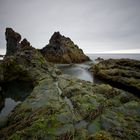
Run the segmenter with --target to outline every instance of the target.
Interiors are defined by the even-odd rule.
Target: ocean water
[[[100,57],[104,59],[108,59],[113,58],[115,59],[126,58],[138,60],[140,60],[140,54],[87,54],[90,58],[90,59],[94,61],[96,58]]]

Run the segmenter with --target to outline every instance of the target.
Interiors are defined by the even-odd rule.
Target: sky
[[[82,48],[85,53],[140,53],[140,0],[0,0],[0,54],[5,53],[6,48],[5,35],[4,35],[6,27],[10,27],[21,34],[22,38],[26,38],[31,43],[33,47],[37,48],[41,48],[48,44],[50,38],[55,31],[59,31],[61,34],[71,38],[75,44]]]

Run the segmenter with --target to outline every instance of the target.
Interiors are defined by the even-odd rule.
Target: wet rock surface
[[[89,57],[84,54],[82,50],[83,49],[81,49],[76,45],[74,43],[71,39],[61,35],[59,32],[55,32],[52,36],[49,42],[49,44],[44,47],[41,51],[41,52],[46,59],[48,61],[56,63],[78,63],[86,61],[90,60],[89,59]]]
[[[124,88],[128,90],[129,91],[136,93],[139,97],[140,87],[140,61],[136,60],[128,59],[108,59],[110,60],[105,60],[98,63],[99,64],[93,65],[91,66],[90,71],[96,76],[103,79],[109,83],[113,85],[121,88],[124,89]]]
[[[93,140],[91,139],[100,140],[104,139],[109,140],[116,139],[120,140],[129,139],[138,140],[140,137],[140,100],[136,97],[130,93],[111,87],[110,85],[104,84],[97,85],[90,82],[74,78],[70,76],[62,74],[54,65],[46,61],[39,51],[33,48],[27,49],[24,48],[18,51],[11,56],[6,56],[3,61],[2,67],[4,76],[3,82],[7,82],[15,80],[26,81],[30,82],[33,86],[33,88],[29,96],[21,103],[17,105],[14,109],[9,115],[7,119],[7,123],[5,127],[0,129],[0,139],[5,140],[13,140],[17,139],[26,140],[35,139],[50,140],[54,139],[61,140],[69,140],[73,139],[82,140]]]

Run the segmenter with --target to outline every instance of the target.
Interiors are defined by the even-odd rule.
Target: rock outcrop
[[[62,74],[59,71],[54,65],[47,62],[40,53],[35,49],[25,49],[25,48],[18,51],[11,56],[6,56],[3,61],[4,77],[4,81],[10,81],[18,79],[18,80],[29,81],[33,84],[33,89],[30,95],[9,114],[8,118],[8,122],[6,126],[0,130],[0,139],[5,140],[26,139],[24,140],[36,139],[47,140],[45,139],[53,140],[51,139],[64,140],[70,139],[84,140],[88,140],[95,139],[99,140],[104,139],[108,140],[115,139],[121,139],[119,140],[129,139],[138,140],[140,136],[140,110],[139,112],[140,104],[140,99],[127,92],[117,89],[105,84],[95,85],[90,82],[79,80],[70,76]]]
[[[21,36],[20,34],[15,32],[13,29],[9,28],[7,28],[6,31],[6,40],[8,45],[6,55],[3,60],[0,64],[0,83],[3,84],[7,82],[10,82],[14,80],[25,81],[31,82],[32,83],[36,83],[40,79],[44,78],[44,75],[48,75],[45,73],[48,73],[49,70],[52,71],[56,70],[54,66],[45,60],[45,59],[39,51],[31,46],[29,42],[25,39],[22,40],[20,44],[19,40],[21,40]],[[13,43],[14,41],[13,45],[11,42],[11,44],[8,42],[12,40],[14,40]],[[11,51],[11,48],[16,48],[15,51]],[[17,46],[18,43],[18,48]],[[55,70],[52,70],[53,69]]]
[[[88,59],[90,58],[83,53],[82,49],[79,49],[77,45],[75,45],[71,39],[61,35],[59,32],[55,32],[52,36],[49,42],[49,44],[44,47],[41,51],[41,52],[46,59],[48,61],[56,63],[80,63],[86,61],[90,60]]]
[[[12,28],[6,28],[6,32],[5,33],[7,44],[7,48],[6,55],[13,55],[17,50],[19,46],[19,43],[21,39],[21,35],[13,30]]]
[[[95,65],[91,66],[90,71],[92,71],[96,77],[97,75],[98,77],[103,79],[113,85],[124,89],[124,88],[128,90],[138,94],[140,96],[139,94],[140,90],[140,61],[136,60],[126,59],[108,59],[110,60],[106,60],[102,61]]]
[[[20,43],[21,37],[21,35],[13,30],[12,28],[6,28],[6,30],[5,35],[7,44],[6,55],[7,56],[14,55],[17,51],[21,52],[19,51],[26,49],[24,50],[31,49],[35,49],[29,44],[31,43],[26,40],[28,39],[23,39]]]

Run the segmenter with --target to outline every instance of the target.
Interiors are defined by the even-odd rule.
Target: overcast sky
[[[30,42],[35,48],[41,48],[45,46],[48,42],[50,38],[54,31],[60,31],[60,33],[66,36],[71,38],[75,43],[87,53],[106,52],[135,52],[140,53],[140,0],[0,0],[0,53],[3,53],[6,45],[4,33],[6,27],[11,27],[22,35],[22,38],[27,38]]]

